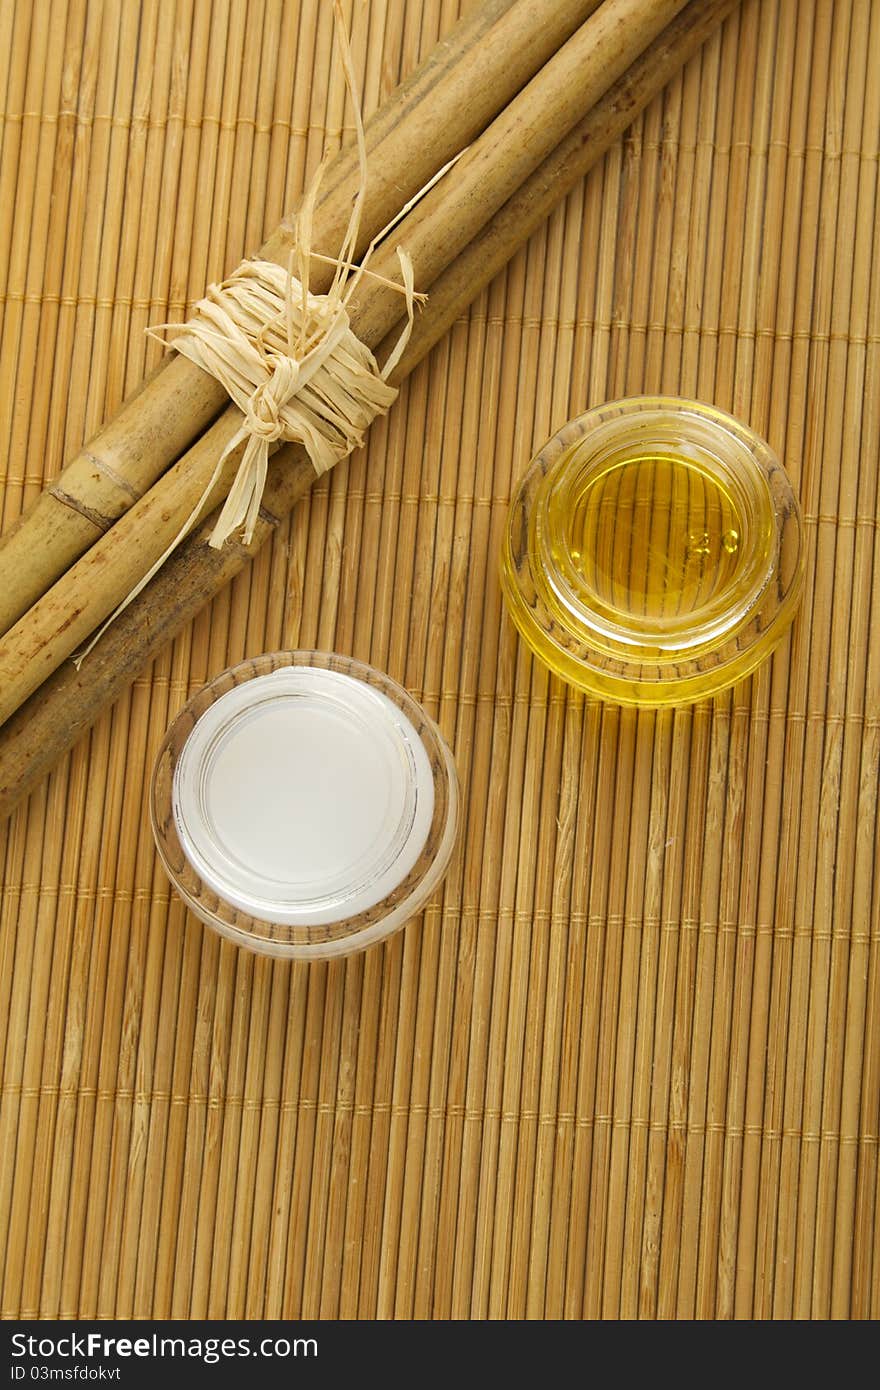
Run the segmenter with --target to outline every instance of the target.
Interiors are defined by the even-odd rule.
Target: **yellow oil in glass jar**
[[[502,556],[502,585],[511,615],[527,643],[552,670],[588,693],[619,703],[654,706],[687,702],[709,696],[747,676],[779,641],[793,617],[803,580],[802,527],[799,508],[786,475],[767,444],[731,416],[698,402],[646,396],[610,403],[569,422],[535,457],[513,498]]]

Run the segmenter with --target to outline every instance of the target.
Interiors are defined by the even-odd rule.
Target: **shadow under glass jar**
[[[621,704],[657,706],[685,703],[708,697],[749,675],[780,641],[794,616],[804,577],[801,513],[786,473],[767,444],[733,417],[703,403],[675,398],[639,397],[606,404],[567,423],[536,455],[512,499],[502,555],[502,587],[511,616],[530,649],[564,680],[594,696]]]

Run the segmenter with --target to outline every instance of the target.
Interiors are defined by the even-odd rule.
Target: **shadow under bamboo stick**
[[[370,167],[357,254],[442,165],[472,140],[597,7],[600,0],[547,0],[538,25],[529,0],[487,0],[461,22],[365,126]],[[162,362],[103,428],[94,436],[0,541],[0,633],[4,632],[139,498],[221,411],[227,398],[216,381],[176,353]],[[357,168],[357,152],[349,146],[330,162],[315,211],[314,247],[331,254],[338,248],[348,220]],[[293,218],[286,218],[260,249],[259,255],[286,265],[292,242]],[[332,271],[316,264],[311,285],[316,292],[326,291]]]
[[[172,637],[244,566],[316,478],[312,467],[301,448],[286,446],[273,458],[258,524],[249,547],[232,538],[218,552],[205,544],[212,522],[205,523],[174,552],[140,597],[115,619],[79,671],[71,663],[59,667],[10,717],[0,733],[0,815],[7,814],[131,680],[160,646]],[[458,257],[433,283],[430,306],[417,323],[394,379],[410,371],[561,198],[612,143],[735,4],[735,0],[701,0],[688,6],[634,63]]]

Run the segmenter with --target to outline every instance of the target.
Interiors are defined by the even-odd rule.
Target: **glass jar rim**
[[[176,890],[201,921],[235,943],[261,953],[298,959],[328,958],[357,951],[391,934],[422,909],[446,872],[457,835],[459,792],[453,757],[437,727],[413,697],[382,671],[338,654],[288,650],[253,658],[221,672],[197,692],[169,726],[154,765],[150,801],[151,822],[160,858]],[[308,821],[315,783],[304,774],[302,787],[291,786],[281,844],[263,854],[259,836],[271,825],[273,788],[266,788],[264,757],[278,757],[281,780],[290,761],[300,756],[323,719],[328,737],[340,739],[336,770],[344,777],[346,756],[366,757],[360,777],[368,822],[346,827],[347,806],[334,785],[326,790],[324,812],[315,811],[316,827]],[[264,746],[238,808],[234,802],[243,761],[253,754],[254,740],[282,737],[287,727],[293,742],[287,750]],[[302,840],[292,858],[294,879],[278,884],[290,831]],[[344,852],[328,857],[314,834],[335,833],[338,814]],[[373,807],[368,794],[377,768],[381,784]],[[294,710],[294,724],[284,724],[285,700]],[[359,741],[379,739],[372,752]],[[266,898],[280,910],[265,911]],[[270,809],[258,804],[265,793]]]
[[[771,451],[755,436],[754,453],[747,449],[741,435],[732,433],[723,414],[689,402],[672,410],[669,398],[636,398],[639,410],[607,416],[560,456],[560,461],[535,499],[535,523],[548,587],[554,590],[574,618],[600,637],[637,647],[653,644],[672,652],[687,648],[712,649],[756,602],[773,577],[772,530],[772,494],[763,455]],[[561,547],[549,543],[555,529],[551,513],[570,514],[572,490],[583,482],[586,471],[601,470],[614,456],[614,446],[622,441],[654,453],[671,444],[662,434],[672,421],[678,422],[686,415],[690,431],[701,426],[706,437],[675,440],[678,448],[689,450],[693,465],[736,494],[742,511],[753,517],[748,546],[736,574],[736,596],[732,597],[734,577],[705,604],[688,614],[640,615],[637,625],[593,591],[589,606],[580,594],[567,534]],[[640,434],[638,440],[629,432],[635,427]]]
[[[771,447],[745,424],[713,405],[685,398],[645,395],[612,401],[587,411],[564,424],[535,455],[513,495],[502,547],[501,586],[514,625],[535,654],[566,681],[590,694],[622,704],[655,705],[683,703],[710,696],[748,675],[779,641],[793,617],[802,586],[804,564],[802,518],[791,484]],[[638,444],[659,427],[664,438],[677,446],[669,462],[707,468],[714,487],[719,475],[711,460],[723,460],[719,488],[734,489],[750,525],[735,572],[701,609],[655,618],[616,612],[584,581],[589,565],[577,574],[567,526],[579,476],[610,439],[630,448],[626,463],[641,463]]]

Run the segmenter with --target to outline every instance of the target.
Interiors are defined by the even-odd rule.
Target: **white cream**
[[[294,665],[243,683],[224,694],[201,716],[181,752],[174,773],[173,812],[183,853],[206,885],[227,902],[257,918],[285,925],[318,926],[354,916],[386,898],[409,874],[425,846],[434,813],[434,775],[421,737],[406,715],[383,692],[348,675],[316,667]]]

